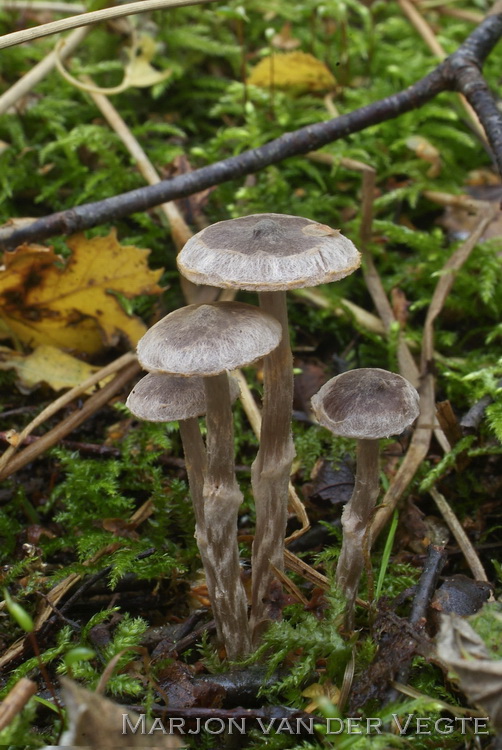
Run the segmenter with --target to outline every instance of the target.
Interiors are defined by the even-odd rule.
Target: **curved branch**
[[[216,0],[140,0],[139,2],[129,3],[115,7],[91,11],[55,21],[11,33],[0,37],[0,50],[48,36],[71,29],[87,26],[112,19],[121,18],[128,15],[165,9],[169,7],[177,7],[214,2]]]
[[[502,175],[502,116],[480,72],[482,64],[502,35],[502,13],[497,13],[486,18],[454,53],[423,78],[406,89],[376,102],[328,121],[307,126],[286,134],[259,147],[183,175],[97,202],[85,204],[47,216],[19,229],[6,226],[0,230],[0,246],[11,249],[24,242],[39,240],[56,235],[74,233],[148,209],[163,203],[191,195],[218,184],[255,172],[290,157],[307,153],[373,125],[392,119],[422,105],[443,91],[460,89],[471,103],[484,127],[499,170]]]

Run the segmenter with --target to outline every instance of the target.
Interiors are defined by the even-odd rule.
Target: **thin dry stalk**
[[[467,536],[457,517],[443,495],[434,487],[429,491],[449,528],[456,540],[475,579],[479,581],[483,581],[488,582],[488,578],[481,562],[475,550]]]
[[[330,586],[329,579],[288,550],[285,550],[284,555],[284,562],[286,569],[290,570],[311,583],[315,586],[324,590],[329,590]]]
[[[55,49],[36,65],[12,86],[0,96],[0,115],[5,113],[28,93],[55,68],[57,54]],[[73,52],[80,44],[89,32],[90,28],[84,27],[71,33],[65,41],[64,47],[59,52],[59,56],[63,60],[70,56]]]
[[[399,500],[411,481],[418,468],[427,455],[435,417],[435,393],[432,369],[434,359],[433,342],[433,325],[442,308],[453,285],[456,273],[466,261],[487,227],[498,211],[498,207],[490,207],[468,239],[455,251],[445,264],[441,275],[434,291],[425,322],[421,359],[420,415],[408,450],[381,503],[377,510],[371,526],[369,537],[372,543],[389,520]]]
[[[337,708],[342,711],[349,697],[353,682],[355,671],[355,650],[353,650],[345,669],[342,685],[337,703]]]
[[[408,450],[374,518],[366,538],[367,550],[371,549],[372,543],[389,518],[412,478],[428,453],[433,426],[435,422],[434,393],[434,385],[432,375],[426,374],[421,384],[419,370],[404,338],[404,332],[400,332],[397,353],[400,374],[416,387],[420,387],[420,415]],[[362,213],[360,239],[360,248],[363,255],[363,272],[366,285],[386,331],[389,332],[396,319],[371,254],[368,250],[368,244],[372,235],[373,209],[376,173],[372,167],[362,162],[350,159],[342,159],[340,164],[363,174],[362,192]],[[445,451],[449,451],[450,447],[442,430],[437,427],[436,434],[438,441]],[[334,164],[334,158],[327,154],[316,154],[312,152],[309,156],[327,164]]]
[[[320,308],[330,310],[331,313],[337,317],[351,317],[357,325],[370,332],[379,335],[385,335],[386,332],[381,320],[379,318],[358,305],[345,298],[341,298],[336,305],[324,295],[319,289],[313,288],[301,288],[292,290],[291,293],[299,299],[304,299]]]
[[[121,116],[110,101],[105,95],[88,91],[90,96],[103,115],[110,126],[120,138],[134,160],[139,171],[149,185],[156,184],[161,181],[157,172],[142,147],[134,136]],[[178,210],[174,202],[160,204],[158,209],[162,211],[169,224],[175,245],[179,251],[193,234]],[[93,85],[92,78],[83,75],[82,82]]]
[[[362,173],[362,210],[359,246],[363,256],[363,273],[366,285],[382,323],[385,331],[389,332],[396,319],[379,275],[368,248],[372,234],[373,208],[376,178],[376,172],[374,168],[364,163],[354,159],[342,158],[339,163],[346,168]],[[397,354],[400,374],[417,387],[419,378],[419,371],[404,338],[404,334],[401,332],[398,343]],[[335,159],[331,154],[312,152],[307,155],[312,160],[331,165],[335,165]]]
[[[176,7],[207,4],[216,0],[141,0],[141,1],[76,15],[66,19],[59,20],[28,29],[10,33],[0,38],[0,49],[8,48],[26,42],[30,42],[36,39],[52,35],[72,29],[134,14]]]
[[[73,14],[78,13],[84,13],[86,10],[86,6],[78,3],[62,2],[52,2],[49,0],[6,0],[3,4],[4,11],[20,11],[27,10],[33,12],[42,12],[67,13]]]
[[[0,479],[11,473],[3,473],[8,463],[26,438],[39,426],[72,401],[85,393],[88,389],[130,364],[136,361],[135,355],[131,353],[127,353],[99,370],[77,386],[68,391],[54,401],[32,420],[21,432],[16,435],[16,444],[9,447],[0,458]]]
[[[409,0],[398,0],[399,5],[411,23],[422,37],[431,51],[441,60],[445,59],[446,53],[438,41],[434,33],[428,24],[418,11]],[[486,145],[487,139],[485,131],[476,113],[462,93],[458,95],[463,107],[471,121],[477,134]]]
[[[155,168],[121,116],[105,95],[88,91],[89,94],[111,127],[118,135],[136,163],[138,169],[148,184],[153,185],[159,183],[161,180]],[[157,209],[166,220],[178,252],[192,236],[192,232],[179,211],[174,201],[160,204]],[[184,297],[188,304],[192,304],[215,301],[218,295],[218,289],[214,287],[198,286],[181,276],[180,281]],[[92,79],[83,75],[82,80],[86,83],[93,84]]]
[[[4,699],[0,705],[0,731],[10,724],[13,719],[21,712],[30,698],[37,693],[38,687],[36,683],[26,678],[21,678],[13,687]]]
[[[450,257],[444,265],[440,277],[433,294],[428,310],[424,326],[421,361],[421,372],[423,377],[431,368],[434,354],[433,349],[434,321],[440,313],[453,286],[457,274],[468,259],[475,246],[481,238],[487,227],[499,212],[498,206],[489,206],[484,213],[471,235]]]
[[[481,209],[486,209],[490,204],[486,201],[478,200],[464,194],[457,195],[434,191],[426,190],[421,194],[427,199],[441,206],[461,208],[471,211],[476,212]]]
[[[441,60],[445,57],[445,53],[442,47],[439,43],[433,31],[420,13],[412,4],[409,0],[398,0],[399,5],[408,19],[426,43],[430,50]]]
[[[461,9],[442,7],[437,8],[437,10],[440,14],[464,20],[475,23],[480,23],[483,19],[483,14],[472,11]]]
[[[363,255],[363,271],[365,282],[374,304],[387,332],[389,332],[396,319],[371,254],[367,249],[372,235],[373,209],[376,175],[375,169],[363,162],[351,159],[343,159],[339,162],[345,167],[362,173],[362,212],[360,238],[360,248]],[[404,482],[408,476],[410,480],[428,452],[431,433],[426,431],[434,424],[436,438],[445,452],[450,451],[450,446],[443,432],[439,427],[436,420],[433,401],[434,395],[429,383],[422,382],[421,412],[410,447],[405,458],[407,469],[403,476],[403,484],[395,485],[400,494],[393,501],[395,505],[407,486]],[[403,330],[398,337],[397,356],[400,374],[416,387],[420,387],[420,372],[406,342]],[[324,163],[333,164],[335,159],[329,154],[312,152],[309,156],[317,161],[321,156]]]
[[[140,370],[139,364],[135,360],[134,354],[124,355],[129,358],[126,366],[122,365],[123,369],[105,386],[90,397],[81,408],[68,416],[47,433],[39,438],[36,442],[25,447],[21,453],[11,459],[0,473],[0,480],[8,477],[38,457],[47,450],[56,444],[64,437],[76,428],[102,407],[132,379]]]
[[[296,584],[285,574],[283,570],[280,570],[274,566],[274,572],[277,577],[283,585],[285,589],[289,591],[298,601],[306,607],[308,606],[308,601],[303,594]]]
[[[441,15],[444,15],[464,20],[478,24],[482,21],[484,17],[482,13],[453,7],[448,7],[443,0],[437,0],[434,2],[425,2],[422,0],[414,0],[415,3],[422,11],[433,10]]]

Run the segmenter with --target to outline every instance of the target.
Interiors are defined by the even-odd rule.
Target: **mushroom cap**
[[[185,376],[211,376],[250,364],[277,348],[282,336],[281,324],[272,316],[262,312],[259,308],[248,304],[235,302],[216,302],[218,303],[189,305],[170,313],[148,330],[138,343],[137,350],[139,362],[144,369]]]
[[[185,420],[205,415],[206,411],[206,398],[203,378],[199,377],[190,378],[158,372],[150,372],[137,383],[127,398],[126,404],[133,415],[142,420],[153,422],[165,422]],[[240,391],[237,380],[230,376],[230,392],[232,403],[236,400]]]
[[[312,286],[338,280],[348,275],[360,266],[360,254],[352,242],[335,229],[306,218],[281,214],[266,213],[252,215],[216,223],[204,229],[189,239],[179,254],[177,262],[180,272],[192,282],[225,288],[236,288],[253,291],[275,291]]]
[[[343,373],[329,380],[312,399],[312,407],[318,421],[336,435],[359,439],[377,439],[399,434],[419,416],[419,396],[417,390],[402,376],[377,368],[360,368]]]

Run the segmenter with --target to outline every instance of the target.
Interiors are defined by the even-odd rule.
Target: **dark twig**
[[[436,588],[439,576],[447,560],[447,554],[444,547],[430,544],[427,550],[427,556],[424,567],[417,586],[409,619],[410,624],[417,625],[421,620],[426,618],[427,609]],[[398,681],[404,681],[398,678]]]
[[[447,554],[444,547],[429,544],[426,561],[416,589],[411,611],[409,618],[409,624],[420,629],[425,621],[428,607],[436,588],[439,577],[447,559]],[[406,659],[396,675],[395,681],[405,684],[408,680],[410,672],[410,660]],[[389,703],[395,702],[399,698],[400,694],[395,688],[391,688],[388,692],[386,702]]]
[[[0,245],[6,249],[11,249],[24,242],[39,240],[56,235],[74,233],[148,209],[163,203],[188,196],[218,184],[250,174],[290,157],[307,153],[373,125],[389,120],[421,106],[441,92],[456,90],[463,93],[475,110],[486,131],[496,165],[502,175],[502,116],[488,87],[481,74],[482,65],[502,35],[502,13],[497,13],[486,18],[456,51],[422,79],[406,89],[376,102],[326,122],[310,125],[286,134],[259,147],[199,169],[156,184],[118,195],[98,202],[85,204],[47,216],[17,230],[7,226],[0,230]]]
[[[203,722],[212,719],[220,719],[224,721],[231,719],[237,720],[266,721],[277,720],[278,725],[281,720],[285,720],[289,722],[304,721],[307,727],[312,724],[326,724],[325,718],[283,706],[266,706],[262,708],[250,709],[239,707],[233,709],[190,707],[170,708],[153,704],[151,707],[152,715],[162,717],[162,719],[177,718],[187,721],[199,719]],[[144,714],[144,707],[135,705],[124,706],[125,710]]]
[[[102,444],[82,443],[83,442],[62,439],[58,443],[60,446],[85,454],[104,456],[120,456],[121,452],[119,448]],[[164,453],[158,458],[161,464],[172,468],[184,470],[186,467],[185,460],[174,456],[168,455]],[[37,436],[29,435],[24,438],[21,445],[30,445],[34,444],[40,440],[42,436]],[[0,431],[0,443],[10,443],[8,431]],[[235,468],[237,472],[250,472],[250,466],[238,464]]]

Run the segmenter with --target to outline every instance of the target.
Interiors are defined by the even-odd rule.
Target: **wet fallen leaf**
[[[303,486],[303,495],[312,503],[316,503],[321,505],[346,503],[350,499],[354,486],[354,476],[352,471],[344,460],[337,468],[330,462],[324,459],[319,459],[316,463],[311,474],[311,482]]]
[[[443,615],[440,630],[437,639],[437,652],[440,659],[452,670],[458,675],[461,687],[465,694],[471,702],[482,707],[488,714],[495,728],[500,732],[502,728],[502,659],[495,659],[485,645],[482,639],[474,630],[468,622],[457,615]]]
[[[275,88],[290,91],[295,93],[325,91],[334,88],[336,82],[332,74],[324,63],[307,53],[296,51],[263,58],[253,69],[248,79],[249,84],[265,88]]]
[[[484,604],[489,598],[492,588],[487,582],[474,580],[461,574],[457,574],[447,578],[436,591],[431,602],[431,619],[437,628],[440,618],[439,613],[466,616],[471,615],[479,611]]]
[[[22,393],[31,392],[35,387],[44,382],[56,391],[77,386],[101,368],[90,365],[50,345],[40,345],[30,354],[26,355],[5,347],[0,347],[0,370],[15,369],[17,376],[17,384]],[[103,379],[102,384],[109,381],[110,377]]]
[[[140,715],[132,712],[102,696],[87,690],[76,683],[66,678],[61,678],[64,702],[68,717],[68,727],[59,740],[59,747],[82,746],[104,750],[120,747],[155,747],[160,750],[186,747],[176,735],[164,735],[158,731],[148,733],[150,722],[146,723],[144,732],[142,728]],[[124,715],[128,716],[129,722],[125,724],[127,736],[123,736]],[[128,727],[134,727],[139,723],[137,733],[131,730],[127,731]]]
[[[354,682],[351,692],[349,706],[349,715],[353,715],[370,700],[384,700],[390,685],[404,665],[410,662],[416,653],[424,655],[428,649],[428,640],[423,631],[421,626],[413,626],[404,619],[394,614],[385,601],[381,600],[379,604],[379,610],[373,626],[373,636],[378,645],[378,649],[372,661]]]
[[[96,354],[105,346],[114,346],[123,336],[133,346],[146,330],[140,319],[125,312],[113,292],[132,298],[140,294],[154,294],[162,291],[157,284],[162,271],[151,271],[147,264],[148,251],[132,246],[120,246],[113,230],[108,236],[89,239],[77,234],[67,241],[72,253],[66,262],[51,249],[36,245],[22,245],[13,252],[4,254],[0,278],[0,318],[14,336],[26,346],[49,345],[68,350]]]
[[[311,414],[311,408],[310,399],[326,381],[326,367],[318,360],[295,357],[295,365],[296,371],[294,381],[294,408],[309,415]]]

